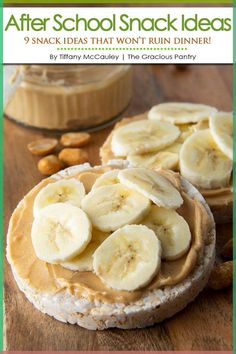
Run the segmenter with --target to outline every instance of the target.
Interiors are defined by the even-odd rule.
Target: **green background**
[[[0,349],[2,352],[3,344],[3,256],[4,252],[3,247],[3,236],[4,238],[3,231],[3,132],[2,127],[3,119],[0,119],[0,238],[1,236],[0,245]],[[0,93],[1,91],[0,98],[0,117],[4,118],[3,117],[3,30],[2,25],[3,21],[3,17],[2,0],[0,0]]]
[[[166,0],[24,0],[26,1],[18,0],[5,0],[3,4],[22,4],[22,6],[24,6],[23,4],[77,4],[75,3],[84,4],[112,4],[110,3],[117,4],[164,4],[168,5],[173,4],[183,4],[181,3],[188,4],[203,4],[207,5],[208,4],[232,4],[232,0],[181,0],[183,1],[178,0],[174,0],[170,1]]]

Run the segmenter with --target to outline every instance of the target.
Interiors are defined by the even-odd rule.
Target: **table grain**
[[[12,351],[17,350],[42,351],[51,350],[58,351],[75,350],[98,351],[107,350],[111,351],[118,350],[217,350],[225,351],[232,349],[232,296],[231,289],[216,291],[206,288],[197,298],[182,311],[171,318],[151,327],[143,329],[127,330],[113,329],[102,331],[90,331],[73,325],[61,323],[39,312],[27,301],[23,293],[18,290],[9,266],[5,258],[4,267],[4,295],[5,309],[4,334],[5,350]],[[231,65],[190,65],[183,67],[172,65],[134,65],[134,94],[129,106],[122,116],[134,115],[145,111],[155,104],[164,101],[177,101],[196,102],[213,105],[222,110],[232,110],[232,81],[233,73]],[[4,123],[4,207],[5,236],[11,214],[19,201],[42,177],[36,169],[38,158],[31,155],[27,150],[26,146],[28,142],[46,135],[37,131],[23,127],[5,118]],[[86,148],[92,165],[99,164],[99,148],[106,138],[113,125],[93,133],[91,142]],[[220,249],[226,240],[232,237],[232,228],[230,223],[217,227],[217,249]]]

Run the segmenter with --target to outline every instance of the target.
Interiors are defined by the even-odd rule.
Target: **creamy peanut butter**
[[[184,202],[182,206],[177,210],[179,214],[183,216],[188,223],[191,231],[192,237],[191,246],[187,254],[180,259],[175,261],[163,261],[161,264],[161,269],[149,285],[142,289],[134,292],[122,291],[117,291],[107,287],[93,272],[77,272],[66,269],[59,265],[49,264],[38,259],[35,254],[31,241],[31,230],[33,219],[33,207],[34,199],[38,192],[47,184],[54,181],[51,177],[44,180],[26,195],[24,199],[14,212],[11,219],[8,237],[8,254],[11,261],[18,276],[24,279],[30,286],[39,291],[43,291],[49,293],[54,293],[66,289],[72,294],[92,300],[96,299],[104,302],[113,303],[128,303],[137,300],[150,290],[160,288],[166,285],[173,285],[178,283],[185,279],[194,268],[200,255],[203,251],[211,221],[205,208],[199,201],[190,198],[185,191],[181,190],[179,175],[175,173],[161,171],[181,192]],[[86,192],[90,190],[97,177],[108,168],[100,169],[80,173],[73,177],[82,181],[85,185]]]
[[[219,203],[223,205],[228,205],[232,203],[233,201],[233,196],[232,187],[230,186],[227,187],[218,189],[206,190],[200,190],[201,194],[203,195],[209,205],[212,206],[219,205]]]
[[[131,99],[132,91],[132,71],[130,65],[93,65],[89,66],[85,65],[33,65],[28,67],[24,74],[25,78],[5,107],[5,114],[9,117],[19,122],[33,127],[57,130],[86,128],[96,126],[105,123],[122,112],[126,107]]]

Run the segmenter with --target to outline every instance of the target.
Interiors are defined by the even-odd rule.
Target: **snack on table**
[[[178,174],[171,171],[152,171],[142,168],[125,168],[125,164],[117,162],[113,166],[93,167],[88,164],[71,167],[44,180],[31,190],[18,205],[11,218],[7,238],[7,258],[11,266],[17,284],[37,309],[61,321],[79,325],[89,329],[103,329],[111,327],[128,328],[144,327],[163,320],[178,312],[197,296],[206,284],[214,263],[215,245],[215,228],[213,218],[209,208],[200,193],[188,182]]]
[[[153,107],[149,112],[130,118],[126,118],[117,123],[115,127],[100,150],[102,164],[106,165],[110,159],[126,159],[132,167],[144,167],[156,170],[162,168],[177,171],[191,183],[197,187],[208,203],[214,215],[216,222],[226,222],[231,220],[232,216],[233,195],[232,190],[232,144],[233,124],[232,113],[226,112],[218,112],[215,108],[205,105],[185,103],[164,103]]]

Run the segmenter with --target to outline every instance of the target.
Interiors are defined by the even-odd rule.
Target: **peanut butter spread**
[[[68,270],[59,265],[50,264],[42,261],[36,257],[31,241],[31,230],[33,219],[33,207],[34,199],[39,191],[47,184],[54,181],[53,177],[44,180],[28,193],[13,213],[10,223],[8,237],[8,256],[16,274],[25,281],[35,290],[50,293],[55,293],[67,289],[71,294],[91,300],[99,300],[109,303],[122,303],[126,304],[139,299],[148,291],[170,285],[174,285],[185,279],[195,267],[204,249],[204,246],[207,242],[208,232],[211,225],[211,221],[205,208],[197,199],[191,199],[185,191],[181,188],[179,175],[176,173],[161,171],[179,190],[184,200],[183,205],[176,211],[183,216],[189,225],[192,237],[191,246],[186,255],[175,261],[162,261],[160,270],[151,283],[142,289],[131,292],[114,290],[104,285],[100,279],[92,272],[81,272]],[[85,189],[88,192],[98,176],[108,169],[102,167],[101,169],[78,173],[78,174],[72,178],[77,178],[85,184]]]
[[[224,188],[214,189],[199,189],[200,192],[204,197],[209,205],[213,207],[220,205],[228,205],[232,204],[233,200],[232,186],[230,185]],[[112,132],[108,137],[103,145],[100,150],[100,155],[102,164],[106,165],[109,160],[115,159],[126,159],[123,157],[118,157],[113,154],[111,147],[112,137]],[[147,119],[147,113],[143,113],[136,116],[132,118],[125,118],[116,124],[114,130],[133,121]]]
[[[116,65],[106,65],[102,66],[94,65],[89,66],[85,65],[31,65],[24,69],[24,78],[7,104],[5,108],[5,114],[9,117],[14,119],[24,124],[40,128],[59,130],[67,129],[86,128],[102,124],[121,113],[126,107],[131,99],[132,91],[132,71],[130,66]]]
[[[219,204],[223,205],[227,205],[232,203],[233,201],[233,197],[232,188],[233,187],[229,186],[225,188],[224,188],[208,190],[202,190],[200,189],[201,194],[203,195],[209,205],[212,206],[219,205]]]

